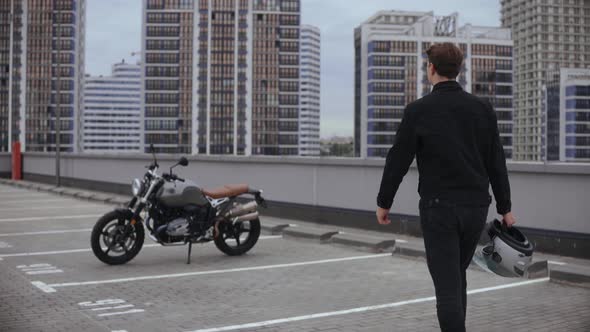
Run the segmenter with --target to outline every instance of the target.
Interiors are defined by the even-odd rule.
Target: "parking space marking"
[[[564,262],[556,261],[549,260],[547,261],[549,264],[560,265],[566,265],[568,264]]]
[[[4,195],[3,196],[0,192],[0,198],[4,201],[8,198],[12,198],[14,200],[6,200],[7,201],[14,201],[27,200],[31,198],[51,197],[55,197],[55,196],[48,194],[37,193],[33,194],[27,194],[23,193],[23,195],[10,194]]]
[[[16,268],[22,271],[29,275],[48,274],[63,273],[63,270],[59,269],[56,267],[50,264],[46,263],[36,263],[38,264],[24,265],[20,265]]]
[[[200,271],[192,272],[159,275],[143,276],[124,278],[89,281],[61,283],[50,284],[46,284],[40,281],[33,281],[32,284],[45,292],[56,292],[55,288],[74,287],[105,284],[133,282],[145,280],[150,280],[174,278],[220,274],[224,274],[240,272],[275,269],[324,264],[349,261],[372,259],[387,257],[392,257],[392,253],[385,253],[383,254],[377,254],[329,259],[289,263],[238,268],[219,270]]]
[[[95,311],[109,310],[116,309],[120,309],[124,308],[133,307],[133,305],[129,304],[125,304],[127,305],[121,305],[113,307],[103,307],[90,309],[90,310]]]
[[[0,249],[3,248],[10,248],[13,246],[7,243],[8,242],[1,241],[0,242]]]
[[[15,203],[31,203],[37,204],[41,203],[62,202],[69,202],[67,201],[74,202],[80,202],[80,200],[61,198],[63,199],[33,199],[21,198],[23,199],[7,200],[1,200],[1,204],[8,203],[8,204]]]
[[[118,315],[131,314],[136,313],[140,313],[146,311],[143,309],[134,309],[130,310],[121,312],[105,313],[97,315],[97,316],[102,317]]]
[[[17,236],[38,235],[59,234],[67,233],[88,232],[89,232],[93,229],[70,229],[66,230],[59,230],[45,231],[31,232],[9,233],[4,233],[0,234],[0,237],[10,237]]]
[[[15,253],[5,254],[0,254],[0,259],[8,257],[16,257],[35,256],[54,255],[71,253],[88,252],[92,250],[91,248],[83,248],[79,249],[60,250],[54,251],[32,252]],[[258,240],[262,240],[277,239],[282,238],[282,235],[271,235],[269,236],[260,236]],[[144,244],[142,248],[161,247],[163,246],[159,244],[156,243],[152,244]]]
[[[213,328],[200,329],[191,331],[192,332],[215,332],[230,331],[269,326],[307,320],[346,315],[386,309],[398,307],[406,305],[427,302],[431,302],[437,299],[433,296],[431,297],[426,297],[409,300],[377,305],[361,307],[351,309],[327,312],[270,320],[251,323]],[[489,292],[497,290],[517,287],[549,281],[549,278],[538,279],[525,281],[502,285],[471,290],[466,293],[471,294],[475,294]]]
[[[85,214],[83,215],[78,215],[56,216],[33,217],[15,218],[8,218],[0,219],[0,223],[9,222],[33,221],[44,221],[60,219],[72,219],[89,218],[93,218],[102,216],[102,214]]]
[[[0,255],[0,259],[10,257],[15,257],[34,256],[53,255],[70,253],[87,252],[92,250],[89,248],[85,248],[83,249],[61,250],[54,251],[36,252],[15,253],[9,254],[4,254]],[[144,245],[144,247],[154,246],[152,245]]]
[[[96,204],[80,204],[78,205],[73,205],[75,206],[70,205],[64,206],[58,206],[36,207],[16,207],[4,208],[0,208],[0,212],[7,211],[16,211],[23,210],[21,211],[43,210],[53,210],[62,209],[60,210],[69,209],[75,209],[98,208],[102,208],[103,206]]]
[[[81,302],[77,304],[84,310],[96,312],[97,311],[105,311],[110,310],[111,312],[97,314],[96,317],[104,317],[118,315],[131,314],[136,313],[140,313],[146,311],[143,309],[134,309],[122,311],[111,311],[116,310],[129,308],[136,307],[132,304],[128,304],[125,300],[119,299],[108,299],[104,300],[100,300],[95,302]],[[114,304],[121,304],[116,306],[111,306]]]

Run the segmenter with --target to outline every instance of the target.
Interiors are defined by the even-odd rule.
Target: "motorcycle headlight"
[[[136,178],[136,179],[133,180],[132,185],[132,192],[133,196],[137,196],[143,191],[144,187],[144,182],[141,180]]]

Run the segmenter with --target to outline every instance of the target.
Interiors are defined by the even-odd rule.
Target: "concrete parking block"
[[[365,248],[372,252],[382,252],[390,250],[394,248],[396,242],[395,239],[389,238],[383,238],[359,234],[340,233],[335,235],[330,238],[330,242],[337,244],[362,248]]]
[[[49,189],[49,192],[54,193],[60,195],[64,195],[64,192],[68,190],[67,189],[63,187],[53,187]]]
[[[549,273],[550,280],[553,282],[570,284],[583,287],[590,288],[590,267],[575,265],[565,265],[561,266],[551,266]]]
[[[30,183],[21,181],[15,181],[13,185],[19,188],[23,188],[26,189],[30,187],[31,185]]]
[[[94,194],[91,199],[93,201],[102,202],[102,203],[106,202],[113,197],[111,195],[99,193],[94,193]]]
[[[424,246],[416,243],[398,243],[394,249],[393,254],[410,257],[415,258],[425,258],[426,256],[425,250]]]
[[[289,227],[283,230],[283,236],[298,238],[316,241],[323,243],[327,242],[332,236],[338,234],[338,230],[332,230],[320,228],[310,227]]]
[[[56,187],[54,185],[46,184],[36,183],[34,187],[30,188],[41,192],[50,192],[51,188],[52,189]]]
[[[74,197],[80,192],[84,190],[73,188],[65,188],[65,189],[62,193],[62,195],[66,195],[69,196]]]
[[[82,191],[75,193],[73,196],[77,198],[89,200],[94,197],[95,193],[93,192],[83,191]]]
[[[537,261],[532,263],[528,268],[525,274],[525,278],[530,279],[544,278],[549,276],[549,272],[548,263],[546,260],[540,260],[542,261]]]
[[[273,235],[278,235],[283,233],[283,232],[286,228],[291,226],[291,224],[285,223],[279,223],[271,221],[265,220],[263,217],[261,220],[261,226],[262,230],[269,233]]]
[[[116,204],[121,205],[125,204],[131,200],[131,197],[121,196],[116,195],[118,196],[111,196],[108,200],[107,198],[106,202]]]

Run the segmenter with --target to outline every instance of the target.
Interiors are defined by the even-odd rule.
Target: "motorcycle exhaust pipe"
[[[229,212],[225,214],[226,218],[232,218],[241,216],[249,213],[254,212],[257,210],[258,205],[256,201],[252,201],[245,204],[240,204],[232,208]]]
[[[259,213],[257,212],[253,212],[253,213],[242,215],[237,217],[236,222],[240,222],[249,221],[256,219],[259,217]]]

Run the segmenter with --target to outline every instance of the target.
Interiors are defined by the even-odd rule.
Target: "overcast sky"
[[[319,26],[322,34],[321,103],[321,136],[345,135],[352,136],[353,130],[353,80],[354,66],[353,29],[379,10],[399,10],[434,11],[435,15],[446,15],[456,11],[460,14],[459,24],[471,23],[475,25],[485,25],[496,26],[500,25],[500,5],[498,0],[422,0],[416,1],[396,0],[302,0],[302,23]],[[128,61],[137,61],[130,54],[141,49],[141,0],[87,0],[86,57],[86,73],[93,75],[108,75],[112,64],[124,58]]]

